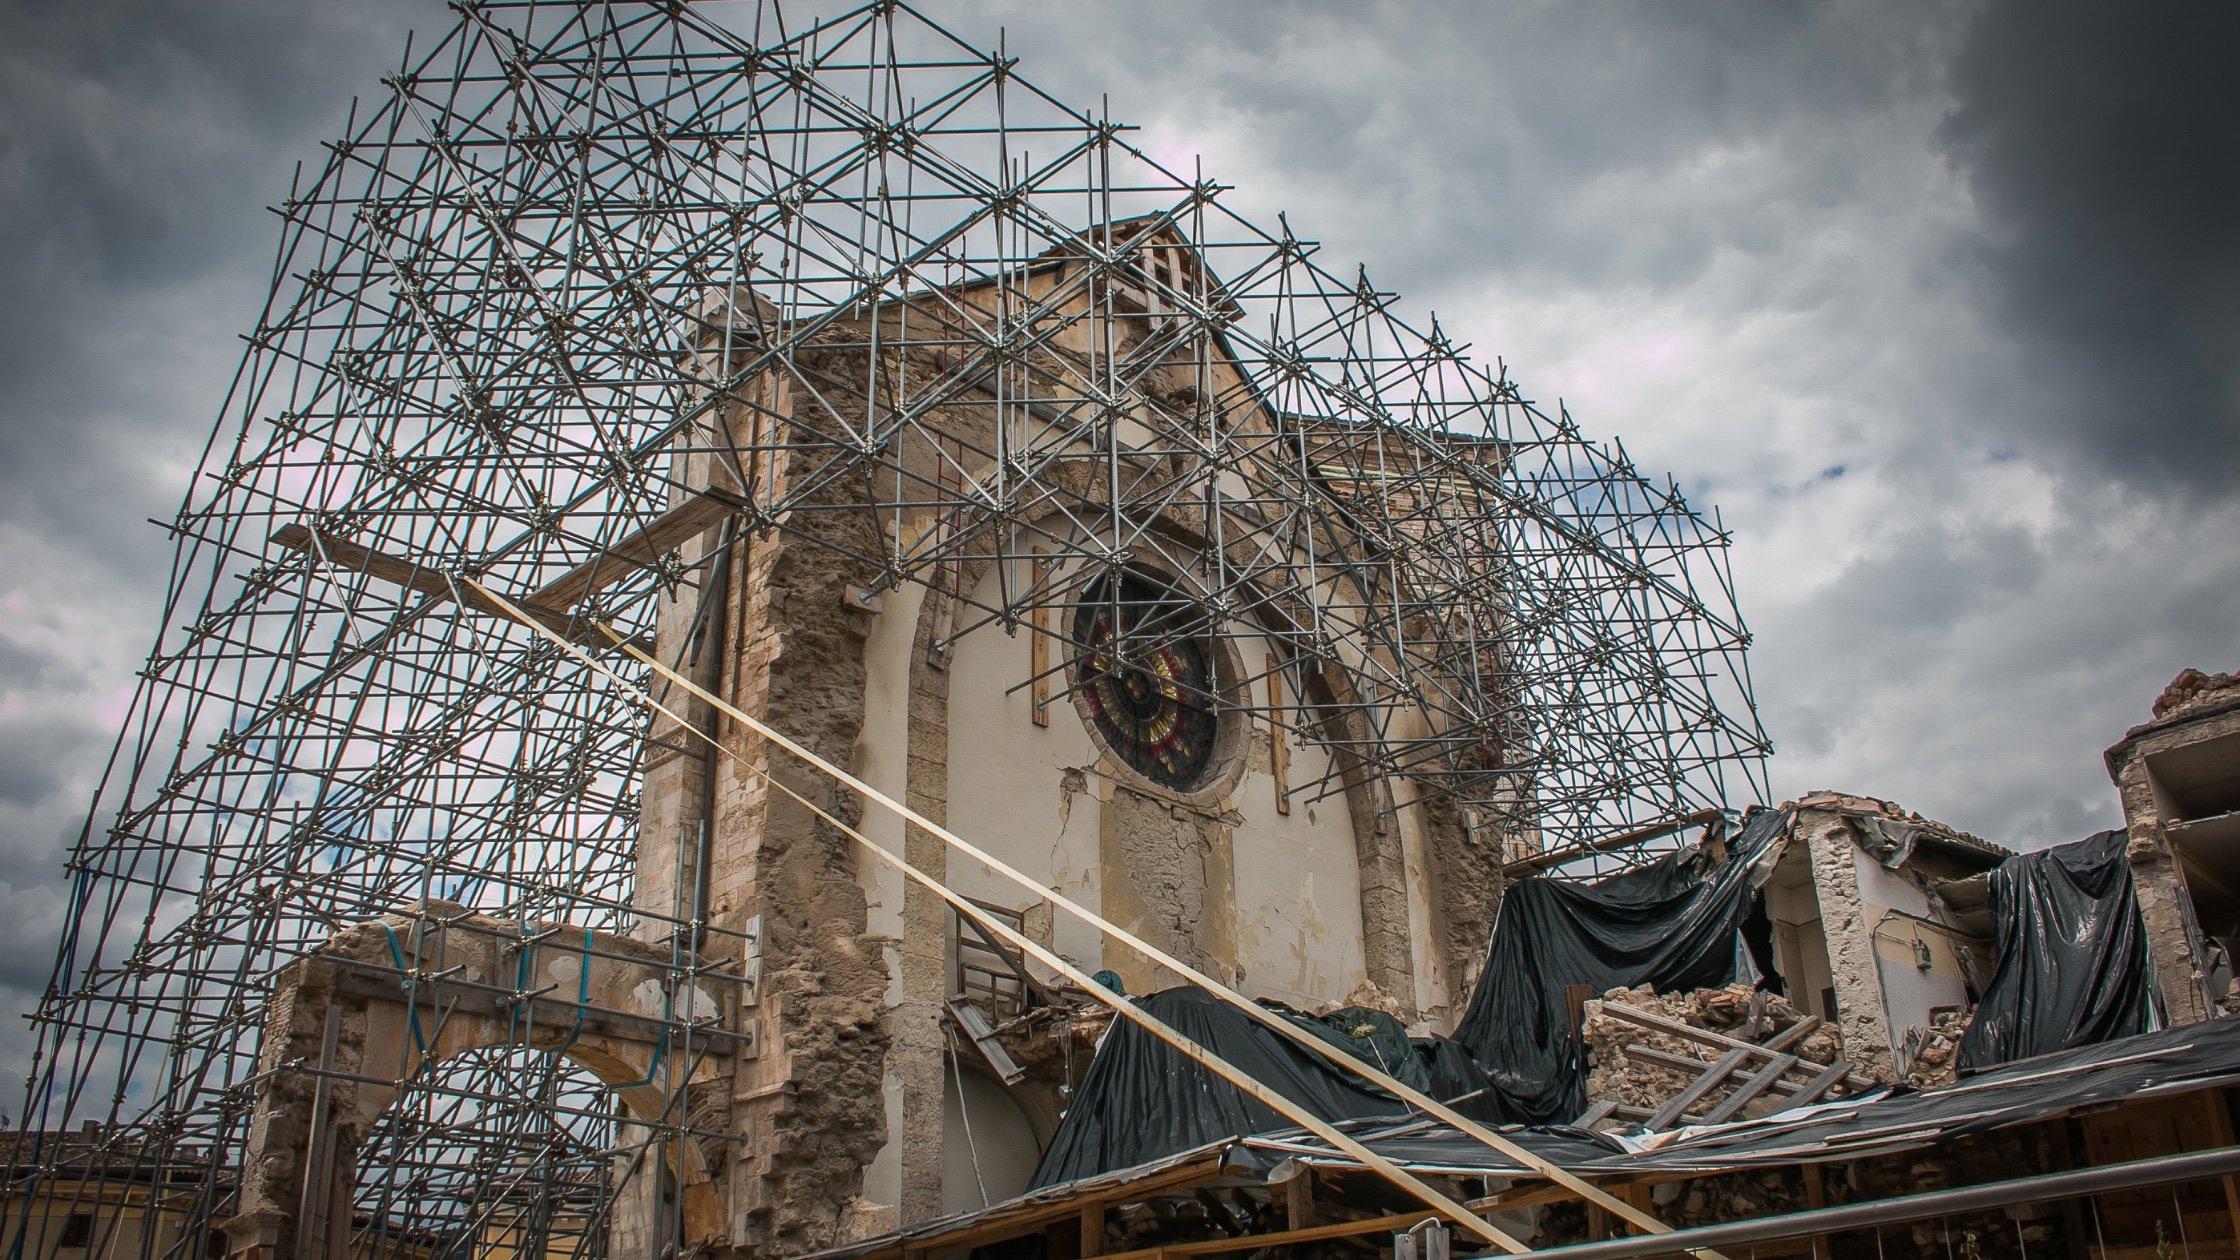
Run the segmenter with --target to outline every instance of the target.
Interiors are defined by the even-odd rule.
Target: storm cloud
[[[2080,475],[2122,477],[2150,491],[2175,485],[2209,496],[2229,497],[2240,462],[2240,180],[2240,8],[2172,2],[2117,6],[2031,0],[1990,0],[1971,26],[1949,72],[1955,107],[1940,133],[1976,202],[1984,228],[1967,261],[1982,270],[1982,291],[2041,395],[2012,422],[2018,445],[2081,464]]]

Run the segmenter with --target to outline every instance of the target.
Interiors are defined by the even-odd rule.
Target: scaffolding
[[[415,941],[494,915],[532,952],[557,922],[661,945],[674,975],[734,981],[743,941],[715,943],[682,858],[657,899],[640,887],[639,808],[653,726],[642,697],[490,606],[487,587],[641,680],[616,641],[694,655],[732,542],[781,533],[876,573],[862,599],[915,583],[947,603],[939,651],[971,634],[1024,632],[1048,640],[1016,687],[1050,701],[1089,681],[1078,661],[1130,650],[1120,591],[1152,572],[1160,630],[1216,641],[1244,626],[1275,650],[1194,688],[1203,707],[1264,711],[1333,749],[1327,778],[1289,785],[1309,802],[1370,774],[1442,801],[1518,859],[1594,872],[1638,860],[1674,827],[1763,796],[1764,755],[1721,526],[1446,336],[1406,320],[1363,270],[1328,270],[1314,241],[1234,214],[1211,178],[1161,164],[1104,114],[1072,108],[905,4],[882,3],[797,26],[774,3],[717,5],[456,2],[457,24],[406,58],[283,202],[270,292],[181,511],[163,623],[70,869],[68,928],[45,1000],[14,1164],[37,1172],[10,1204],[14,1223],[70,1215],[116,1177],[164,1189],[178,1229],[145,1233],[144,1253],[190,1255],[229,1213],[255,1092],[276,1072],[336,1073],[333,1063],[273,1062],[262,1040],[274,978],[353,926],[387,914]],[[399,1093],[362,1151],[345,1225],[372,1254],[605,1254],[612,1207],[665,1166],[645,1151],[727,1137],[698,1126],[676,1080],[670,1106],[620,1125],[606,1087],[530,1038],[387,1076]],[[435,1004],[481,1001],[534,1017],[530,997],[467,993],[418,955],[401,982]],[[869,533],[817,528],[841,494],[885,523]],[[688,1004],[656,1015],[681,1044],[703,1035]],[[98,1142],[45,1137],[91,1121]]]

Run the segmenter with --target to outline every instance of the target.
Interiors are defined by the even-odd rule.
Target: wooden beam
[[[1564,988],[1563,995],[1567,1014],[1568,1026],[1574,1029],[1580,1028],[1583,1022],[1585,1004],[1598,996],[1592,984],[1566,984]]]
[[[1110,1254],[1103,1260],[1153,1260],[1157,1257],[1196,1256],[1291,1245],[1401,1230],[1434,1217],[1451,1220],[1450,1214],[1427,1206],[1418,1211],[1264,1234],[1250,1234],[1233,1237],[1165,1245]]]
[[[1761,1043],[1767,1050],[1785,1052],[1810,1036],[1824,1023],[1823,1017],[1813,1014],[1805,1017],[1787,1030]]]
[[[1668,1127],[1690,1107],[1722,1084],[1747,1057],[1746,1048],[1738,1047],[1729,1051],[1699,1075],[1697,1079],[1656,1110],[1646,1124],[1650,1130],[1659,1130]]]
[[[1805,1105],[1817,1100],[1848,1074],[1851,1065],[1848,1060],[1839,1060],[1816,1075],[1791,1097],[1782,1109]]]
[[[1619,850],[1724,817],[1725,811],[1716,807],[1701,810],[1584,844],[1536,855],[1505,864],[1501,873],[1506,880],[1534,874],[1551,866]]]
[[[1281,1196],[1286,1215],[1287,1228],[1295,1230],[1313,1227],[1315,1214],[1314,1191],[1314,1173],[1311,1165],[1300,1163],[1289,1177],[1276,1185]]]
[[[1530,1207],[1575,1201],[1578,1196],[1566,1188],[1558,1185],[1542,1183],[1524,1187],[1513,1188],[1500,1194],[1469,1201],[1473,1210],[1489,1214],[1495,1214]]]
[[[1723,1051],[1739,1047],[1746,1049],[1752,1057],[1770,1059],[1784,1052],[1769,1046],[1761,1045],[1716,1033],[1619,1003],[1606,1002],[1602,1008],[1605,1015],[1668,1034],[1695,1041]],[[1855,1088],[1869,1088],[1876,1083],[1858,1073],[1852,1073],[1844,1080]]]
[[[1809,1162],[1802,1165],[1801,1171],[1808,1209],[1818,1209],[1827,1206],[1824,1182],[1819,1164]],[[1827,1252],[1824,1235],[1814,1235],[1810,1240],[1810,1254],[1813,1260],[1827,1260]]]
[[[1783,1054],[1770,1062],[1742,1082],[1732,1094],[1704,1117],[1702,1123],[1709,1124],[1721,1123],[1739,1113],[1743,1107],[1763,1093],[1799,1062],[1795,1055]]]
[[[1113,1204],[1136,1201],[1190,1188],[1220,1176],[1223,1167],[1219,1152],[1128,1182],[1054,1202],[1024,1205],[1009,1212],[959,1224],[953,1231],[903,1238],[892,1245],[861,1253],[853,1260],[894,1260],[912,1254],[932,1254],[969,1249],[1035,1233],[1069,1218],[1081,1219],[1093,1207],[1100,1215]]]
[[[390,555],[333,534],[321,533],[299,523],[290,523],[274,533],[271,540],[284,547],[392,583],[423,596],[459,602],[466,607],[501,620],[516,620],[511,613],[490,598],[471,580],[455,582],[447,574],[414,561]],[[603,648],[610,642],[598,629],[589,626],[571,627],[569,616],[529,601],[520,607],[541,626],[580,645]]]
[[[2213,1144],[2219,1146],[2230,1146],[2236,1140],[2230,1112],[2231,1090],[2221,1089],[2211,1092],[2204,1102],[2208,1110]],[[2236,1245],[2240,1245],[2240,1181],[2232,1174],[2226,1174],[2221,1178],[2228,1214],[2228,1228]]]
[[[1639,1043],[1631,1043],[1624,1048],[1627,1055],[1658,1066],[1691,1074],[1698,1072],[1710,1062]],[[1802,1087],[1802,1082],[1776,1078],[1769,1084],[1771,1089],[1782,1095],[1792,1095]],[[1820,1065],[1809,1064],[1811,1068],[1817,1069]]]
[[[447,598],[455,596],[452,584],[441,571],[419,565],[411,561],[386,555],[337,535],[320,533],[300,523],[291,523],[274,532],[272,540],[289,549],[321,558],[330,563],[369,574],[423,595]]]
[[[1093,1201],[1082,1206],[1078,1214],[1079,1247],[1078,1254],[1085,1260],[1091,1260],[1104,1254],[1106,1227],[1106,1204],[1101,1201]]]
[[[1593,1126],[1608,1118],[1618,1105],[1616,1100],[1606,1099],[1595,1103],[1572,1122],[1572,1127],[1591,1130]]]
[[[736,495],[711,487],[692,493],[687,500],[540,589],[525,602],[547,610],[567,611],[590,595],[640,569],[656,569],[666,554],[750,505]]]

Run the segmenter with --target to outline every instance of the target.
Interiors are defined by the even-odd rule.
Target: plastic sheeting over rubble
[[[1106,1037],[1030,1182],[1031,1189],[1054,1185],[1148,1162],[1220,1140],[1294,1127],[1290,1121],[1129,1021],[1118,1020]],[[1179,987],[1143,998],[1143,1010],[1326,1122],[1400,1116],[1410,1111],[1401,1101],[1258,1023],[1244,1012],[1194,987]],[[1354,1056],[1476,1118],[1492,1119],[1485,1093],[1490,1083],[1465,1050],[1443,1037],[1411,1038],[1391,1015],[1349,1007],[1318,1019],[1276,1006],[1272,1009]]]
[[[1760,904],[1757,891],[1789,830],[1790,810],[1758,810],[1748,815],[1723,860],[1708,870],[1699,850],[1686,850],[1590,885],[1544,878],[1521,880],[1504,895],[1479,985],[1454,1035],[1491,1074],[1500,1119],[1537,1124],[1566,1122],[1584,1111],[1586,1071],[1581,1041],[1566,994],[1568,986],[1586,986],[1593,995],[1650,984],[1658,993],[1722,987],[1737,979],[1737,941]],[[1759,972],[1773,975],[1770,959],[1760,958]]]
[[[1952,1140],[2131,1099],[2240,1084],[2240,1019],[2210,1021],[2079,1048],[2026,1063],[1999,1066],[1958,1084],[1921,1092],[1899,1087],[1858,1099],[1842,1100],[1718,1126],[1682,1129],[1654,1135],[1628,1153],[1557,1155],[1552,1144],[1544,1150],[1572,1172],[1637,1178],[1851,1160],[1941,1146]],[[1362,1130],[1354,1135],[1377,1154],[1415,1171],[1508,1170],[1514,1167],[1463,1133],[1435,1124]],[[1252,1139],[1248,1146],[1280,1148],[1260,1158],[1269,1167],[1281,1156],[1309,1156],[1337,1166],[1351,1161],[1309,1136]],[[1581,1138],[1580,1130],[1534,1131]]]
[[[1959,1043],[1959,1071],[1964,1076],[1998,1064],[2134,1035],[2160,1027],[2164,1021],[2156,994],[2123,831],[2112,829],[2078,842],[2009,858],[1988,874],[1990,908],[1998,930],[1996,967],[1975,1019]]]

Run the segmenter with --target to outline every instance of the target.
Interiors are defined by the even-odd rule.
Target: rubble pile
[[[1976,1006],[1938,1007],[1933,1010],[1929,1027],[1910,1030],[1907,1037],[1909,1067],[1904,1083],[1916,1089],[1927,1089],[1953,1084],[1956,1080],[1959,1042],[1975,1016]]]
[[[2182,711],[2207,707],[2240,699],[2240,673],[2207,674],[2197,669],[2188,668],[2181,671],[2157,698],[2152,707],[2152,716],[2158,721]]]
[[[1708,1065],[1720,1055],[1699,1041],[1645,1027],[1607,1013],[1606,1007],[1620,1005],[1738,1040],[1762,1042],[1782,1034],[1807,1017],[1784,998],[1740,985],[1659,996],[1649,986],[1613,990],[1586,1004],[1582,1032],[1589,1060],[1588,1096],[1593,1102],[1613,1101],[1623,1106],[1655,1110],[1694,1082],[1697,1072],[1657,1061],[1656,1051]],[[1833,1026],[1822,1024],[1787,1051],[1803,1060],[1826,1066],[1842,1054],[1841,1036]],[[1769,1092],[1745,1110],[1745,1115],[1758,1115],[1780,1105],[1780,1095]],[[1646,1047],[1652,1054],[1634,1053],[1628,1047]],[[1713,1097],[1724,1097],[1723,1087]]]

